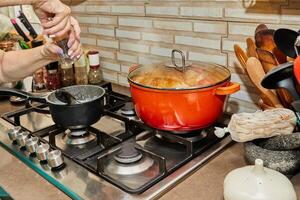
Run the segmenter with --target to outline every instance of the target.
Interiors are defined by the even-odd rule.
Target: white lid
[[[274,170],[263,167],[263,162],[261,159],[257,159],[254,166],[248,166],[236,169],[232,171],[225,177],[224,184],[224,200],[287,200],[297,200],[296,194],[292,184],[289,179],[282,174]]]
[[[95,66],[100,65],[100,63],[99,52],[96,52],[92,53],[88,53],[89,62],[90,66]]]

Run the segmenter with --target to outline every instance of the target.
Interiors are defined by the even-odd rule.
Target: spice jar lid
[[[89,62],[90,66],[99,66],[100,64],[99,52],[97,51],[89,51],[88,54]]]
[[[60,69],[69,69],[73,68],[73,65],[68,63],[61,63],[60,67],[62,68]]]
[[[85,67],[86,65],[86,58],[84,54],[81,55],[81,56],[74,64],[75,67]]]
[[[31,41],[32,48],[36,47],[44,45],[43,44],[43,40],[40,40],[36,39]]]
[[[49,70],[57,70],[58,69],[58,65],[59,65],[58,61],[54,62],[53,62],[47,65],[46,64],[46,69]]]

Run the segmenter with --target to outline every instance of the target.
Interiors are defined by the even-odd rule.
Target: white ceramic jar
[[[239,168],[232,171],[225,177],[224,184],[224,200],[297,200],[296,194],[292,184],[289,179],[282,174],[274,170],[263,167],[263,162],[260,158],[255,161],[255,165]]]

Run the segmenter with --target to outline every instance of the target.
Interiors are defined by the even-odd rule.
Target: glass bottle
[[[61,64],[61,82],[63,87],[70,86],[74,84],[74,77],[73,66],[72,64],[62,63]]]
[[[68,54],[69,49],[68,45],[68,41],[69,39],[67,34],[64,35],[59,37],[53,37],[52,39],[57,46],[58,46],[62,49],[63,53],[58,55],[60,56],[60,61],[63,65],[64,64],[72,65],[74,63],[75,59],[72,59]]]
[[[89,73],[88,78],[90,84],[98,84],[102,81],[102,77],[100,69],[100,65],[99,52],[97,51],[89,51],[88,54],[90,69]]]
[[[55,90],[60,88],[61,87],[59,71],[58,70],[58,66],[59,66],[58,62],[54,62],[47,65],[46,66],[47,73],[46,80],[46,88],[49,90]]]
[[[82,55],[79,59],[79,60],[74,63],[75,73],[75,83],[78,85],[84,85],[88,84],[88,80],[87,69],[86,57],[83,53]]]
[[[33,83],[32,88],[33,86],[33,91],[38,91],[42,90],[46,88],[45,85],[43,70],[44,66],[40,66],[42,67],[36,71],[33,75]],[[36,39],[31,41],[32,48],[39,47],[37,46],[42,46],[43,44],[43,40],[40,40]]]

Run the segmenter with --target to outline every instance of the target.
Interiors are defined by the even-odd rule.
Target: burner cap
[[[121,110],[121,114],[128,116],[135,116],[135,112],[133,103],[131,102],[126,102],[124,106],[119,110]]]
[[[131,142],[126,142],[122,144],[122,148],[121,149],[115,156],[115,160],[121,163],[126,164],[127,164],[139,161],[142,157],[142,155],[135,147],[135,143]]]
[[[156,137],[157,137],[164,140],[169,142],[176,143],[178,142],[176,138],[172,137],[172,134],[174,134],[182,138],[191,142],[198,142],[205,139],[208,135],[208,133],[204,130],[199,130],[183,133],[185,134],[177,134],[173,132],[168,132],[160,131],[156,130]]]
[[[73,145],[80,145],[85,144],[92,141],[96,139],[96,137],[92,134],[85,130],[66,130],[64,135],[63,135],[62,139],[66,144]]]

